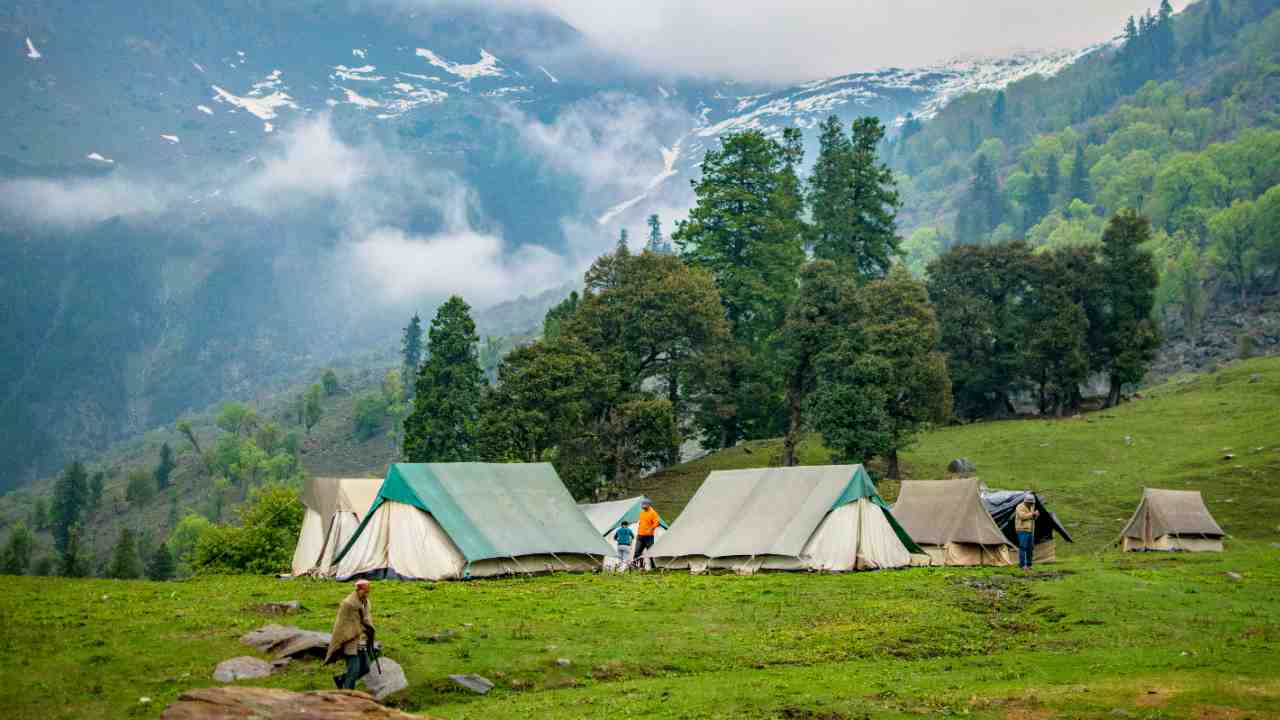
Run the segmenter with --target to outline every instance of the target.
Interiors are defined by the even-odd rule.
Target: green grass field
[[[907,457],[910,477],[937,477],[952,456],[969,456],[990,485],[1038,488],[1078,539],[1032,577],[1004,568],[928,568],[841,575],[789,574],[691,576],[686,574],[567,575],[460,583],[377,583],[373,609],[388,656],[402,663],[413,687],[392,701],[406,710],[448,718],[610,717],[913,718],[960,715],[978,718],[1280,718],[1280,360],[1259,360],[1153,389],[1137,402],[1080,419],[1012,421],[943,429],[927,434]],[[207,577],[168,583],[7,577],[0,607],[0,646],[12,667],[0,695],[7,718],[154,717],[185,688],[208,685],[216,662],[253,651],[237,642],[243,632],[276,620],[328,631],[334,608],[350,585],[253,577]],[[1132,510],[1143,486],[1200,488],[1229,537],[1222,555],[1126,555],[1104,549]],[[657,477],[646,489],[672,518],[711,468],[768,464],[777,446],[762,443],[711,457]],[[294,663],[260,684],[301,690],[331,687],[332,670],[309,661]],[[451,688],[447,674],[485,674],[499,686],[485,698]],[[254,604],[298,598],[308,609],[286,619],[259,615]],[[804,458],[821,462],[822,449],[810,443]],[[431,637],[448,629],[457,635],[435,644]]]

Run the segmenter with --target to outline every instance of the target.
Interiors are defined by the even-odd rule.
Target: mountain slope
[[[414,14],[391,4],[312,0],[285,4],[195,2],[178,9],[156,0],[123,5],[20,1],[5,7],[0,33],[11,50],[0,55],[12,100],[0,110],[0,251],[6,270],[0,329],[20,339],[0,361],[0,425],[10,440],[0,452],[0,488],[53,472],[66,461],[224,398],[249,398],[337,360],[386,344],[415,310],[425,315],[448,293],[460,292],[476,307],[543,292],[570,283],[622,227],[659,211],[667,221],[683,212],[701,155],[722,133],[744,128],[812,127],[821,116],[875,114],[889,122],[910,112],[926,115],[960,93],[1066,67],[1077,54],[1059,53],[851,75],[785,89],[652,77],[581,47],[578,33],[554,17],[532,12],[472,8]]]

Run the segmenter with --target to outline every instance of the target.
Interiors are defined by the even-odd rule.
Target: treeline
[[[895,217],[899,203],[892,174],[876,154],[885,130],[875,118],[858,119],[847,129],[834,116],[824,124],[814,174],[803,182],[797,172],[803,156],[798,132],[788,131],[778,141],[754,130],[729,136],[704,157],[701,176],[694,184],[696,205],[667,242],[653,217],[646,250],[633,254],[623,234],[615,250],[597,259],[584,277],[584,288],[547,313],[542,339],[512,351],[498,366],[494,385],[487,383],[477,357],[478,338],[465,301],[455,296],[439,308],[422,344],[412,321],[404,339],[405,372],[415,377],[412,410],[405,421],[404,457],[410,461],[551,461],[576,497],[587,498],[627,486],[644,472],[679,460],[681,442],[694,437],[707,447],[729,447],[744,439],[787,436],[786,463],[795,464],[795,447],[802,429],[816,430],[839,457],[857,462],[883,456],[895,475],[897,454],[923,426],[949,417],[951,393],[937,319],[924,285],[893,265],[899,251]]]
[[[1214,0],[1200,3],[1175,16],[1166,9],[1128,24],[1119,49],[1097,53],[1051,79],[1036,78],[997,92],[957,100],[928,125],[903,134],[891,150],[896,165],[911,176],[903,182],[918,226],[904,244],[909,266],[920,274],[931,259],[955,245],[1000,243],[1024,238],[1035,250],[1100,243],[1108,215],[1136,207],[1155,221],[1151,243],[1161,280],[1156,307],[1168,332],[1193,334],[1212,301],[1246,303],[1260,292],[1280,290],[1280,229],[1269,193],[1280,181],[1280,131],[1256,129],[1275,125],[1276,68],[1280,66],[1280,19],[1272,3]]]

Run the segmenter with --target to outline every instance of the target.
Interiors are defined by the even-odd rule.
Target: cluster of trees
[[[1093,374],[1102,373],[1109,379],[1108,405],[1119,402],[1122,386],[1140,381],[1160,346],[1160,330],[1150,319],[1158,286],[1153,256],[1143,247],[1151,238],[1150,221],[1133,211],[1124,211],[1110,219],[1098,248],[1092,245],[1059,247],[1038,253],[1022,241],[986,246],[957,246],[931,263],[927,269],[929,293],[937,310],[954,390],[955,408],[961,417],[973,418],[1014,413],[1012,397],[1024,389],[1034,391],[1041,413],[1058,414],[1081,406],[1080,386]]]
[[[597,259],[584,277],[584,289],[547,312],[542,340],[514,349],[499,365],[491,387],[478,361],[479,340],[466,303],[456,296],[441,306],[421,344],[413,341],[419,318],[410,321],[403,347],[406,371],[417,366],[410,413],[405,420],[404,456],[411,461],[551,461],[578,498],[625,486],[647,470],[678,461],[681,440],[692,435],[711,447],[729,447],[743,439],[788,436],[785,462],[795,464],[795,446],[802,430],[815,429],[843,459],[885,458],[895,473],[897,453],[921,427],[950,414],[950,387],[944,358],[937,351],[940,329],[924,285],[904,271],[889,272],[900,251],[895,222],[900,201],[892,174],[876,153],[885,131],[875,118],[860,118],[847,128],[834,116],[823,124],[815,170],[805,182],[797,175],[803,152],[798,131],[787,131],[779,141],[753,130],[728,136],[704,157],[701,177],[693,184],[697,203],[667,243],[655,215],[644,252],[632,253],[624,233],[615,250]]]

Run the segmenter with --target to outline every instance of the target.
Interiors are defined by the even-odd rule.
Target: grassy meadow
[[[372,608],[388,655],[403,665],[412,686],[390,704],[439,718],[654,718],[914,718],[952,716],[983,718],[1280,718],[1280,360],[1256,360],[1207,375],[1177,379],[1122,407],[1073,419],[984,423],[931,431],[905,458],[909,477],[939,477],[949,458],[969,456],[989,485],[1038,488],[1076,537],[1075,546],[1059,546],[1060,561],[1026,577],[1010,568],[926,568],[841,575],[787,574],[691,576],[686,574],[570,575],[454,583],[376,583]],[[14,669],[0,691],[7,718],[155,717],[186,688],[209,685],[216,662],[254,651],[238,643],[240,635],[269,621],[328,631],[335,605],[351,587],[324,581],[242,577],[202,577],[175,583],[21,577],[4,579],[0,644]],[[1123,554],[1104,549],[1131,512],[1143,486],[1200,489],[1229,536],[1222,555]],[[661,474],[643,487],[673,519],[709,469],[770,464],[777,443],[755,443]],[[299,660],[258,684],[299,690],[329,688],[334,669]],[[484,698],[453,688],[446,675],[468,671],[491,678],[498,687]],[[261,615],[254,605],[297,598],[306,610],[286,618]],[[822,462],[824,451],[812,442],[803,451],[807,462]]]

